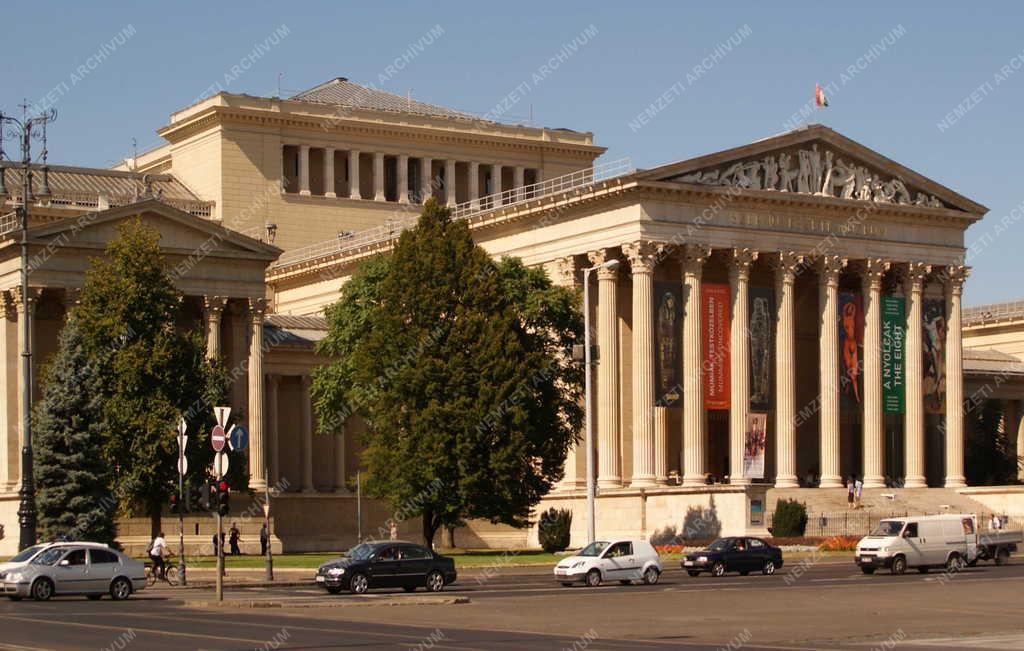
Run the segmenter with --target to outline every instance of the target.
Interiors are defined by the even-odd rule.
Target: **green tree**
[[[213,454],[205,443],[212,420],[210,405],[219,403],[226,391],[226,377],[222,369],[206,360],[204,340],[198,330],[182,323],[181,298],[165,268],[159,245],[160,232],[136,219],[121,223],[118,236],[109,243],[104,256],[91,260],[77,313],[81,324],[86,351],[99,370],[102,384],[103,412],[109,431],[101,454],[112,470],[112,487],[121,504],[140,507],[150,516],[153,533],[159,530],[161,508],[177,485],[177,446],[175,430],[180,414],[186,414],[191,436],[188,452],[192,478],[208,466]]]
[[[116,533],[117,502],[110,490],[110,467],[96,451],[103,447],[106,435],[98,371],[87,356],[78,320],[72,316],[61,332],[58,351],[44,373],[42,398],[35,408],[34,466],[40,534],[42,540],[52,540],[65,535],[71,539],[112,543]]]
[[[562,475],[564,459],[582,422],[581,395],[582,373],[567,357],[567,348],[581,337],[582,324],[574,292],[553,286],[542,270],[526,269],[518,260],[495,261],[473,241],[465,222],[451,220],[449,212],[429,201],[416,227],[402,234],[390,257],[380,257],[363,265],[343,289],[340,301],[327,310],[330,331],[319,350],[334,361],[315,372],[313,394],[321,431],[337,432],[337,424],[356,412],[369,423],[362,461],[368,471],[367,493],[387,500],[403,516],[422,516],[424,540],[431,545],[438,528],[456,526],[466,518],[481,518],[518,527],[527,526],[532,508]]]

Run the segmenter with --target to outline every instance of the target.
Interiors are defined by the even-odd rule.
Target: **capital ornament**
[[[636,241],[623,245],[622,249],[630,264],[633,273],[644,273],[648,274],[652,273],[656,265],[658,256],[661,251],[661,246],[653,242],[647,241]]]
[[[222,296],[217,296],[207,295],[203,297],[204,307],[210,314],[215,313],[218,315],[223,312],[227,302],[227,298]]]
[[[576,276],[577,266],[575,256],[565,256],[555,260],[555,265],[556,283],[561,286],[570,287],[576,285]]]
[[[268,311],[268,302],[266,298],[249,298],[249,307],[251,316],[253,323],[262,323],[265,316]]]
[[[847,258],[836,255],[822,255],[817,258],[817,266],[820,274],[827,284],[834,285],[838,285],[839,276],[846,267],[848,263]]]
[[[802,267],[805,263],[805,256],[792,251],[783,251],[772,254],[768,259],[771,266],[780,280],[792,281],[798,269]]]
[[[681,249],[679,253],[679,259],[682,265],[685,274],[700,276],[702,273],[703,267],[711,255],[711,246],[700,244],[686,244]]]
[[[593,266],[597,266],[602,265],[612,259],[609,249],[598,249],[587,254],[589,260]],[[603,267],[597,270],[597,275],[598,279],[613,280],[617,278],[617,269],[607,267]]]
[[[863,264],[863,281],[865,286],[874,289],[879,289],[885,273],[890,269],[891,263],[880,258],[867,258]]]
[[[750,267],[758,257],[758,251],[747,248],[737,248],[731,250],[729,258],[729,272],[731,277],[743,279],[748,279]]]
[[[961,295],[963,285],[970,273],[971,268],[963,265],[952,265],[945,268],[946,283],[949,290],[953,295]]]

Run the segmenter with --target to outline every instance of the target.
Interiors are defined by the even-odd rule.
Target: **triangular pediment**
[[[945,187],[822,125],[811,125],[739,147],[648,170],[641,175],[644,180],[710,186],[732,186],[755,192],[787,193],[845,200],[960,211],[981,217],[988,209]]]
[[[138,216],[143,222],[156,228],[160,233],[160,247],[166,253],[189,254],[200,251],[203,256],[245,258],[270,262],[280,256],[280,249],[206,219],[192,215],[155,199],[148,199],[129,205],[94,213],[88,213],[33,227],[29,231],[30,244],[42,246],[53,245],[87,249],[102,249],[116,237],[119,223]]]

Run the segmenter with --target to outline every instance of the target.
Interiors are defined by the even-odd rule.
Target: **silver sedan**
[[[56,595],[85,595],[90,599],[99,599],[106,593],[116,600],[126,599],[134,592],[146,586],[144,564],[114,549],[99,543],[75,542],[43,544],[27,548],[5,563],[0,563],[0,592],[15,601],[28,597],[42,602]]]

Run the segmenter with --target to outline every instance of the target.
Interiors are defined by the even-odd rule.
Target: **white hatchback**
[[[554,578],[565,586],[580,582],[592,587],[598,586],[604,581],[616,580],[625,585],[637,580],[652,586],[658,582],[662,569],[660,557],[649,541],[640,539],[622,539],[607,541],[595,541],[574,555],[561,560],[554,569]]]

